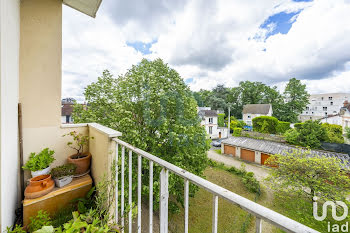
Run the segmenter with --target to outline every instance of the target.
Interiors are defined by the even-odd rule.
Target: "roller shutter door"
[[[226,154],[230,154],[234,156],[236,155],[236,147],[228,145],[224,145],[224,153]]]
[[[253,151],[248,150],[244,149],[241,149],[241,159],[252,162],[255,162],[255,152]]]

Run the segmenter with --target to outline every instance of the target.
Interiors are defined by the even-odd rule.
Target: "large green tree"
[[[310,96],[306,89],[306,85],[301,83],[301,81],[296,79],[297,78],[293,78],[291,79],[290,79],[284,91],[285,104],[282,106],[282,110],[284,113],[280,120],[285,121],[293,122],[293,123],[298,121],[298,115],[301,114],[309,102],[309,98]]]
[[[209,145],[204,128],[200,126],[200,122],[197,113],[197,105],[192,93],[179,74],[160,59],[150,61],[143,59],[138,65],[134,65],[125,75],[114,78],[108,71],[104,71],[102,77],[98,77],[98,81],[87,86],[84,93],[88,106],[85,110],[78,105],[74,110],[74,122],[97,122],[122,132],[121,139],[135,146],[200,176],[207,165],[207,152]],[[183,198],[183,179],[172,175],[169,179],[169,191],[180,202]],[[148,163],[144,160],[143,171],[143,185],[148,186]],[[158,180],[159,169],[154,171],[155,180]],[[153,191],[158,192],[157,182]],[[147,193],[148,189],[144,187],[143,192]],[[192,195],[195,189],[191,187]]]
[[[267,160],[267,164],[276,167],[271,170],[266,182],[273,190],[285,193],[294,194],[300,196],[306,196],[312,202],[313,197],[317,196],[323,200],[338,200],[344,200],[350,192],[350,180],[349,176],[350,170],[340,159],[332,157],[321,157],[314,155],[309,151],[304,151],[300,149],[297,149],[292,152],[281,155],[273,155]]]

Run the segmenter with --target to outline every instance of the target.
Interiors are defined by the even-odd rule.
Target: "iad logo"
[[[340,201],[333,202],[331,201],[327,201],[323,204],[322,211],[322,215],[318,217],[318,205],[317,201],[318,199],[317,197],[313,197],[314,202],[313,203],[313,215],[315,219],[319,221],[323,221],[327,216],[327,209],[329,205],[332,209],[332,216],[334,220],[339,221],[343,221],[348,215],[348,207],[344,202]],[[349,222],[344,223],[346,224],[339,225],[341,224],[333,224],[332,226],[330,222],[328,222],[328,232],[348,232],[349,227],[348,229]],[[337,205],[342,207],[344,211],[342,215],[341,216],[337,216]]]

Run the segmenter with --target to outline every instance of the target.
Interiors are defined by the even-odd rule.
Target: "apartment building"
[[[307,120],[315,120],[322,119],[329,116],[333,116],[339,114],[340,109],[343,107],[344,102],[350,99],[350,93],[327,93],[325,94],[318,94],[310,95],[309,102],[309,103],[304,110],[300,116],[299,114],[299,119],[303,122]]]

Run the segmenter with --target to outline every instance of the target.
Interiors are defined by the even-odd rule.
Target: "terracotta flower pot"
[[[68,163],[75,164],[77,168],[76,167],[75,175],[80,175],[86,173],[90,168],[91,161],[91,157],[92,157],[90,153],[86,153],[79,156],[80,157],[79,159],[77,154],[72,155],[68,157]],[[85,157],[82,157],[83,156]]]
[[[31,178],[29,182],[30,182],[28,186],[26,188],[24,193],[26,198],[31,199],[40,197],[45,195],[52,191],[53,187],[54,189],[55,184],[52,178],[51,179],[51,175],[47,174],[49,175],[42,175]]]

